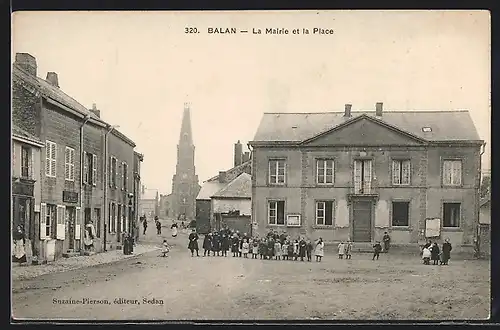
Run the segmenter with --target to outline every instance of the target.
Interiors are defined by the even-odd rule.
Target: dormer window
[[[422,131],[425,132],[432,132],[432,128],[430,127],[422,127]]]

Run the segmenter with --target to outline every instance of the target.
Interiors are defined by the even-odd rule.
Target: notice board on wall
[[[425,224],[425,236],[426,238],[439,237],[440,235],[441,223],[441,219],[439,218],[427,218]]]

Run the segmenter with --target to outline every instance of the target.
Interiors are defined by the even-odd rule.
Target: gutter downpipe
[[[80,127],[80,204],[80,244],[80,255],[84,255],[84,246],[83,242],[85,233],[85,224],[83,203],[84,185],[83,181],[84,175],[83,171],[84,167],[84,149],[83,151],[84,139],[83,131],[85,124],[91,119],[90,114],[87,114],[84,121]]]
[[[476,257],[480,258],[481,257],[480,246],[480,226],[479,222],[480,214],[480,206],[481,196],[480,198],[482,179],[482,156],[485,152],[486,142],[484,142],[481,147],[483,148],[480,152],[479,163],[479,183],[477,189],[476,197],[477,203],[477,223],[476,227],[475,234],[477,242],[477,250],[478,256]]]
[[[103,235],[104,237],[103,248],[106,253],[107,250],[107,233],[109,229],[107,226],[107,221],[109,212],[108,205],[107,197],[108,183],[109,176],[108,169],[108,139],[109,133],[111,133],[115,127],[108,124],[107,128],[108,130],[105,135],[104,148],[104,171],[103,169],[104,174],[103,187],[104,211],[104,231]]]

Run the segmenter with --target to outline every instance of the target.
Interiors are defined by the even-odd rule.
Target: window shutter
[[[47,207],[45,203],[41,203],[40,206],[40,240],[45,240],[47,239],[46,232],[46,221],[47,211]]]
[[[28,174],[30,178],[35,179],[34,176],[34,166],[35,150],[32,148],[30,148],[29,165],[29,170]]]
[[[97,155],[93,154],[92,157],[92,182],[93,186],[96,186],[97,174]]]
[[[112,219],[111,212],[112,208],[111,205],[113,204],[109,203],[108,206],[108,217],[107,221],[108,225],[107,224],[108,233],[112,233]]]
[[[361,161],[357,160],[355,160],[354,163],[354,185],[355,193],[359,193],[361,188]]]
[[[45,150],[46,150],[45,170],[46,175],[49,176],[50,174],[51,161],[50,160],[50,146],[49,142],[46,142]]]
[[[56,145],[55,143],[51,143],[51,167],[50,171],[52,176],[56,176],[56,168],[57,150]]]
[[[407,160],[402,162],[402,184],[409,185],[410,183],[410,178],[411,168],[410,170],[411,162]]]
[[[400,184],[400,168],[399,163],[398,161],[394,161],[392,162],[393,180],[393,184]]]
[[[371,190],[372,172],[372,162],[371,160],[367,160],[365,161],[364,162],[364,177],[363,179],[364,183],[364,187],[363,191],[365,194],[369,194]]]
[[[56,232],[56,238],[59,240],[64,240],[65,238],[65,206],[63,205],[58,205],[57,207]]]
[[[113,232],[117,233],[118,221],[118,209],[120,206],[121,205],[117,205],[115,208],[114,217],[114,228]]]
[[[70,180],[70,150],[69,148],[65,148],[65,180]]]
[[[110,155],[108,162],[108,167],[107,172],[108,170],[107,179],[107,183],[110,188],[112,185],[112,174],[113,176],[112,169],[112,158]]]
[[[83,153],[84,169],[84,173],[83,177],[84,183],[88,183],[89,182],[88,171],[89,164],[88,163],[87,152],[84,151]]]
[[[75,220],[75,239],[79,240],[81,237],[81,211],[80,213],[81,208],[80,207],[76,207]]]
[[[126,163],[126,181],[125,190],[128,191],[129,179],[129,175],[128,166]]]
[[[115,172],[116,170],[115,177],[115,188],[117,188],[119,183],[120,173],[120,165],[119,167],[118,162],[116,158],[115,160]]]
[[[70,177],[72,181],[74,181],[75,169],[75,150],[73,149],[71,149],[70,156]]]

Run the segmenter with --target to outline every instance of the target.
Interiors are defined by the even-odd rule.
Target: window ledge
[[[453,232],[462,232],[463,230],[459,227],[442,227],[442,231]]]
[[[334,225],[313,225],[312,228],[315,229],[333,229],[334,227]]]
[[[273,227],[286,227],[286,225],[284,224],[268,224],[267,223],[266,228]]]
[[[408,226],[392,226],[389,228],[393,231],[411,231],[412,229]]]

